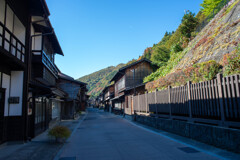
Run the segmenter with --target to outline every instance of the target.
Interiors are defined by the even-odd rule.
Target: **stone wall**
[[[145,116],[139,115],[135,115],[134,120],[145,125],[146,125],[159,129],[192,139],[211,145],[224,149],[235,152],[240,153],[240,130],[236,129],[232,129],[215,126],[209,125],[204,124],[194,123],[183,121],[167,119],[163,119],[159,118]]]

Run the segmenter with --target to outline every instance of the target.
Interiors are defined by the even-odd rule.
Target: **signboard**
[[[19,104],[19,102],[20,98],[18,97],[9,97],[8,101],[10,105],[11,104]]]

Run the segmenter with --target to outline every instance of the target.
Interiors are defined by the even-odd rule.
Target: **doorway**
[[[5,128],[5,124],[4,111],[5,95],[5,89],[0,88],[0,144],[6,141],[6,136],[5,132],[6,134],[5,130],[6,132]]]

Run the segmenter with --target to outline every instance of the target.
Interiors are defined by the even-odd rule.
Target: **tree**
[[[157,46],[153,51],[151,58],[151,61],[154,61],[152,62],[156,64],[160,67],[163,66],[168,61],[170,57],[170,51],[165,47],[161,46]]]
[[[152,47],[149,47],[145,49],[143,54],[142,58],[145,58],[150,60],[152,52]]]
[[[198,24],[198,20],[195,16],[195,14],[189,11],[183,16],[182,21],[182,23],[180,27],[180,31],[183,36],[187,38],[191,38],[191,34],[194,30],[195,32],[196,27]]]
[[[223,0],[204,0],[202,4],[199,5],[203,7],[202,10],[205,16],[209,16],[215,9],[217,9],[220,4]],[[217,13],[219,10],[216,10]],[[224,2],[223,4],[225,4]]]

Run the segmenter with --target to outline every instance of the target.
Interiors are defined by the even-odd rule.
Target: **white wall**
[[[6,17],[6,26],[12,33],[13,29],[13,20],[14,14],[10,7],[7,5],[7,10],[6,14],[7,12]]]
[[[121,109],[121,102],[115,102],[115,108],[117,109]]]
[[[4,25],[5,10],[5,0],[0,0],[0,23],[1,21]]]
[[[7,116],[8,114],[8,109],[9,107],[8,102],[10,87],[10,76],[3,73],[2,82],[2,88],[3,88],[7,89],[5,91],[5,99],[4,112],[4,116]]]
[[[18,97],[20,98],[19,103],[20,104],[10,104],[9,116],[21,116],[22,114],[22,106],[23,90],[23,73],[24,75],[23,71],[12,71],[11,74],[11,84],[10,93],[10,97]]]
[[[60,118],[61,106],[61,102],[56,100],[52,100],[52,119],[57,118],[59,119]]]
[[[36,36],[32,38],[34,44],[33,45],[33,50],[42,50],[42,36]],[[36,32],[35,31],[35,35],[38,35],[42,33]]]
[[[33,37],[32,38],[32,50],[42,50],[42,36],[35,36]],[[36,35],[42,34],[39,32],[35,32],[35,30],[32,24],[31,27],[31,36]]]

